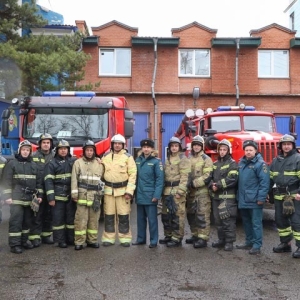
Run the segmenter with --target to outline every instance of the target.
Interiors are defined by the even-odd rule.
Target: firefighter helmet
[[[56,149],[62,148],[63,147],[67,147],[70,151],[70,146],[68,142],[68,141],[62,139],[62,140],[59,141],[56,147]]]
[[[191,144],[191,147],[193,147],[193,145],[199,145],[203,147],[204,143],[204,141],[203,137],[199,136],[201,135],[196,135],[198,136],[193,137]]]
[[[46,133],[42,134],[41,134],[39,138],[38,144],[40,145],[38,146],[41,146],[41,142],[44,140],[50,140],[51,146],[52,149],[53,147],[53,139],[51,135],[52,134]]]
[[[217,152],[219,152],[219,150],[220,146],[224,145],[227,146],[230,154],[232,153],[232,146],[230,142],[226,139],[222,139],[224,140],[221,140],[217,146]]]
[[[96,150],[95,143],[93,141],[89,140],[88,139],[85,143],[84,141],[83,147],[83,151],[84,151],[86,147],[93,147],[94,149],[95,150]]]
[[[126,141],[124,137],[124,136],[121,135],[121,134],[117,134],[113,136],[111,140],[111,149],[113,149],[113,143],[118,142],[118,143],[122,143],[123,144],[123,148],[124,150]]]
[[[18,147],[18,154],[20,154],[20,152],[21,148],[25,146],[30,147],[30,156],[32,153],[32,144],[27,140],[25,140],[21,142],[20,143]]]
[[[171,144],[175,143],[179,144],[180,150],[182,149],[181,142],[179,138],[172,136],[174,137],[171,137],[170,141],[169,139],[168,148],[170,149]]]
[[[293,144],[293,148],[296,148],[295,138],[291,135],[286,134],[282,136],[279,142],[279,149],[283,150],[282,149],[282,143],[287,142],[289,142]]]

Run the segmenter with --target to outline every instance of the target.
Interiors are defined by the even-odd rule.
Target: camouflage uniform
[[[162,212],[162,222],[164,227],[164,231],[165,239],[158,241],[162,244],[166,244],[170,247],[169,242],[181,243],[184,233],[185,215],[187,184],[188,178],[190,171],[190,162],[184,154],[180,152],[175,153],[177,154],[169,155],[164,167],[165,177],[165,187],[164,187],[162,203],[163,203]],[[177,206],[177,212],[174,214],[169,214],[166,204],[166,197],[173,194],[176,208]],[[175,197],[175,194],[180,195],[180,199]]]
[[[210,221],[211,205],[211,201],[205,181],[208,177],[210,173],[213,169],[213,163],[210,157],[205,154],[203,150],[197,153],[192,150],[190,155],[189,160],[191,164],[191,171],[189,185],[189,192],[187,198],[187,217],[191,232],[193,238],[185,240],[188,243],[194,243],[194,247],[198,248],[206,247],[210,232]],[[194,143],[192,142],[192,148]],[[203,147],[203,143],[201,146]]]

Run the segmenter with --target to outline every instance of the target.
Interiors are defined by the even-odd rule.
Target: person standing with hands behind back
[[[137,207],[137,240],[131,244],[134,245],[141,245],[146,243],[147,217],[148,221],[150,236],[150,243],[149,248],[154,248],[157,246],[158,238],[157,204],[161,196],[164,184],[164,177],[163,166],[161,160],[157,158],[157,151],[154,150],[154,141],[150,139],[145,139],[140,142],[141,150],[138,154],[138,158],[136,159],[137,171],[137,180],[135,196]]]
[[[262,216],[263,218],[263,205],[268,195],[270,180],[269,169],[258,150],[258,146],[256,142],[252,140],[246,140],[243,144],[243,148],[245,152],[244,156],[240,161],[238,165],[238,170],[239,174],[237,198],[245,233],[245,243],[241,245],[237,245],[236,248],[250,250],[249,253],[253,255],[260,254],[260,250],[262,245],[263,233]]]

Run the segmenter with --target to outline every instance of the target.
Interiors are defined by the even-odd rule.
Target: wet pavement
[[[20,255],[10,253],[7,241],[8,233],[8,208],[4,207],[4,220],[0,227],[0,299],[21,300],[70,299],[74,300],[85,299],[95,300],[108,299],[219,299],[270,299],[287,300],[300,299],[299,281],[300,277],[300,259],[292,259],[291,253],[279,254],[272,253],[272,247],[279,243],[271,212],[264,224],[264,243],[261,254],[256,256],[249,255],[245,250],[235,250],[231,252],[212,248],[210,243],[216,239],[216,228],[212,226],[211,238],[208,247],[204,249],[195,249],[190,245],[184,244],[179,248],[169,249],[162,245],[152,249],[145,245],[123,248],[119,244],[109,247],[100,247],[99,249],[85,248],[81,251],[75,251],[73,247],[61,249],[53,245],[44,245],[32,250],[27,250]],[[237,224],[237,243],[242,243],[244,238],[241,222]],[[133,205],[132,222],[132,230],[134,238],[136,233],[136,226],[135,205]],[[186,225],[186,237],[189,237],[189,229]],[[163,237],[163,231],[160,223],[160,236]],[[99,222],[102,230],[104,222]],[[293,250],[297,249],[293,242]]]

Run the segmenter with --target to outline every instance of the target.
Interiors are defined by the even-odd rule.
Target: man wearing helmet
[[[290,135],[286,134],[280,139],[279,146],[281,152],[272,162],[270,168],[270,189],[273,189],[275,210],[275,220],[280,239],[280,244],[272,249],[274,253],[292,252],[291,242],[294,236],[297,249],[292,255],[295,258],[300,258],[300,155],[296,149],[295,138]],[[289,207],[289,214],[284,210]],[[291,196],[288,202],[286,196]]]
[[[67,248],[68,245],[74,245],[74,220],[76,208],[75,202],[71,201],[71,174],[74,161],[70,153],[70,144],[65,140],[60,140],[57,145],[54,158],[46,165],[44,176],[46,195],[47,193],[47,199],[51,207],[52,217],[53,240],[61,248]]]
[[[121,134],[117,134],[111,138],[111,151],[102,157],[102,163],[105,169],[103,178],[105,182],[104,197],[104,231],[102,237],[103,246],[110,246],[115,244],[117,230],[120,242],[123,247],[129,247],[132,239],[132,236],[130,226],[130,219],[131,203],[135,188],[137,170],[135,162],[133,158],[125,149],[125,139]]]
[[[32,224],[30,228],[29,239],[32,243],[34,247],[39,247],[42,242],[46,244],[53,244],[51,237],[52,233],[52,229],[51,210],[47,200],[46,194],[44,192],[44,197],[42,202],[40,205],[39,210],[33,220]],[[51,135],[47,133],[40,135],[38,143],[39,146],[37,150],[33,155],[33,161],[37,163],[39,170],[39,177],[43,178],[45,166],[54,156],[53,147],[53,139]],[[44,182],[43,185],[44,188]]]
[[[164,168],[165,174],[165,179],[162,202],[163,204],[161,217],[164,229],[165,238],[159,240],[159,244],[165,244],[169,247],[177,247],[182,245],[182,241],[184,234],[185,215],[186,197],[188,176],[190,172],[190,162],[182,151],[181,142],[177,137],[172,137],[168,144],[168,153]],[[173,208],[172,210],[166,202],[171,202]]]
[[[87,243],[87,247],[95,248],[99,248],[98,237],[98,232],[100,212],[100,203],[102,196],[104,187],[101,180],[104,170],[103,165],[98,163],[96,159],[96,148],[94,142],[88,139],[83,145],[83,157],[76,160],[73,166],[72,171],[71,192],[72,198],[77,204],[74,226],[75,234],[75,250],[82,250],[85,242]],[[95,202],[99,203],[96,209]]]
[[[30,141],[24,140],[19,145],[18,152],[13,160],[10,160],[6,165],[3,172],[3,200],[10,205],[9,236],[9,245],[11,248],[11,252],[18,254],[22,253],[23,251],[22,247],[26,249],[32,249],[33,247],[32,243],[28,240],[29,231],[33,216],[30,204],[31,204],[34,195],[38,196],[37,200],[40,204],[42,200],[42,178],[39,176],[38,167],[36,163],[32,161],[32,147]]]
[[[191,171],[189,183],[189,192],[187,198],[187,217],[192,236],[186,240],[186,244],[192,244],[196,248],[206,248],[210,233],[210,224],[211,202],[206,184],[205,182],[213,168],[213,163],[210,157],[204,153],[204,139],[198,135],[193,138],[191,145],[191,153],[189,159],[191,166]]]
[[[211,193],[213,213],[215,224],[217,228],[218,240],[212,243],[212,247],[216,248],[220,248],[224,247],[225,251],[233,251],[233,243],[236,239],[236,218],[237,214],[236,189],[238,178],[237,163],[231,158],[231,144],[228,140],[224,139],[220,141],[217,147],[218,155],[218,159],[214,162],[212,171],[206,181]]]

